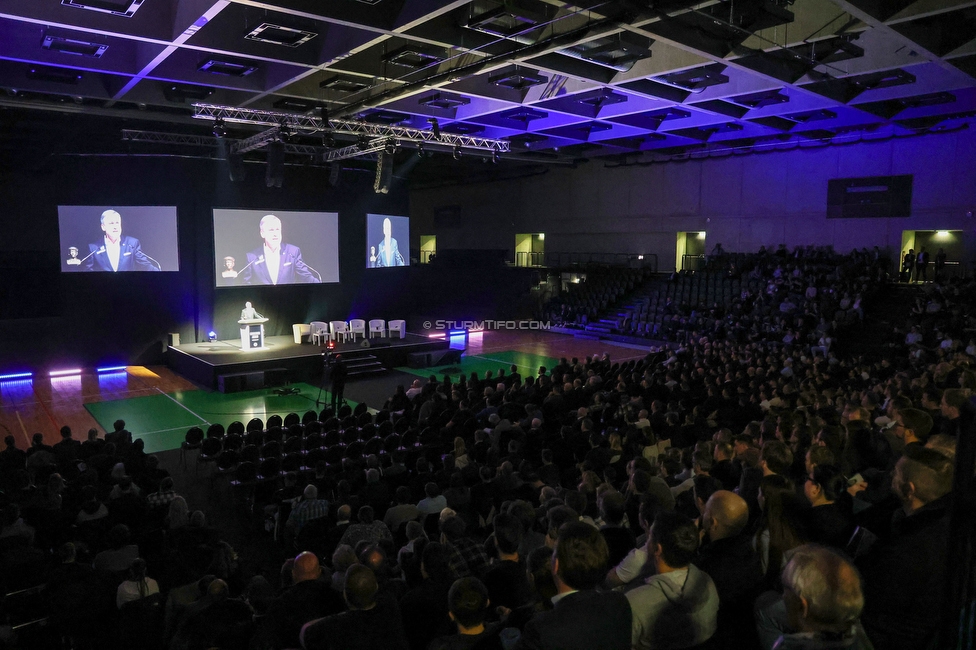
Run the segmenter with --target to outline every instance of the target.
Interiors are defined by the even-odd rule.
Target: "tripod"
[[[334,393],[333,369],[336,364],[331,351],[328,351],[323,354],[323,371],[316,403],[317,408],[320,404],[324,407],[327,403],[323,396],[323,392],[328,388],[330,393]],[[335,408],[337,413],[340,406],[347,405],[344,395],[341,399],[336,401]]]
[[[318,395],[315,403],[317,408],[320,404],[325,405],[325,401],[323,398],[323,393],[325,390],[327,385],[331,385],[331,372],[333,363],[332,354],[329,350],[323,354],[323,370]]]

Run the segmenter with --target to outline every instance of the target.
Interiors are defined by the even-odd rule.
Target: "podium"
[[[243,319],[239,320],[242,350],[250,350],[265,349],[264,341],[265,337],[264,328],[264,323],[270,319],[264,318],[257,318],[253,319]]]

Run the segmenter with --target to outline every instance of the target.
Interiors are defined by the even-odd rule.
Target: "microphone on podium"
[[[154,264],[155,264],[158,270],[161,271],[161,264],[156,260],[143,252],[142,254],[149,260]]]
[[[306,268],[310,270],[315,273],[315,274],[318,278],[319,282],[322,283],[323,281],[321,274],[315,269],[306,263],[305,264]]]
[[[106,251],[105,246],[101,246],[100,248],[94,251],[92,251],[86,256],[80,260],[79,264],[85,261],[91,257],[93,255],[103,253]]]
[[[245,270],[253,264],[258,263],[264,263],[264,256],[260,255],[257,259],[251,261],[246,265],[240,271],[236,272],[235,278],[237,277]]]

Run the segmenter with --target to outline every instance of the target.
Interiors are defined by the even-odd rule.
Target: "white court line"
[[[155,388],[156,391],[165,396],[198,419],[203,423],[208,424],[212,424],[205,418],[204,418],[198,414],[181,403],[170,395],[164,392],[157,388]],[[174,430],[174,429],[167,429],[163,431]]]
[[[504,361],[496,359],[482,355],[472,355],[472,357],[484,359],[490,361],[497,363],[503,364],[506,366],[505,370],[508,370],[509,365],[510,367],[514,363],[510,361]],[[528,370],[533,372],[539,370],[530,366],[523,366],[519,363],[515,363],[514,365]],[[533,354],[533,356],[546,356],[544,355],[537,355],[533,353],[521,353],[524,354]]]
[[[136,434],[133,435],[135,439],[143,438],[148,436],[175,431],[182,431],[187,427],[176,427],[172,428],[152,431]]]

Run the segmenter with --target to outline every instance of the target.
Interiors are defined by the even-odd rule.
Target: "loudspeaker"
[[[282,386],[288,383],[288,370],[285,368],[273,368],[264,371],[264,386]]]
[[[273,141],[268,144],[266,176],[266,183],[267,187],[274,187],[281,188],[283,184],[285,153],[284,143],[277,141]]]
[[[374,183],[374,192],[388,194],[392,180],[393,164],[393,156],[385,151],[379,154]]]
[[[341,163],[334,162],[329,165],[329,182],[330,186],[334,187],[338,185],[340,179],[340,175],[342,168]]]
[[[229,155],[228,159],[229,171],[229,177],[231,182],[241,182],[245,180],[245,175],[246,175],[243,155],[234,153]]]
[[[371,347],[371,344],[368,338],[364,338],[364,339],[360,345],[361,348],[367,349]]]
[[[424,353],[412,353],[408,355],[408,366],[412,368],[422,368],[435,366],[459,364],[461,361],[461,351],[448,349]]]

